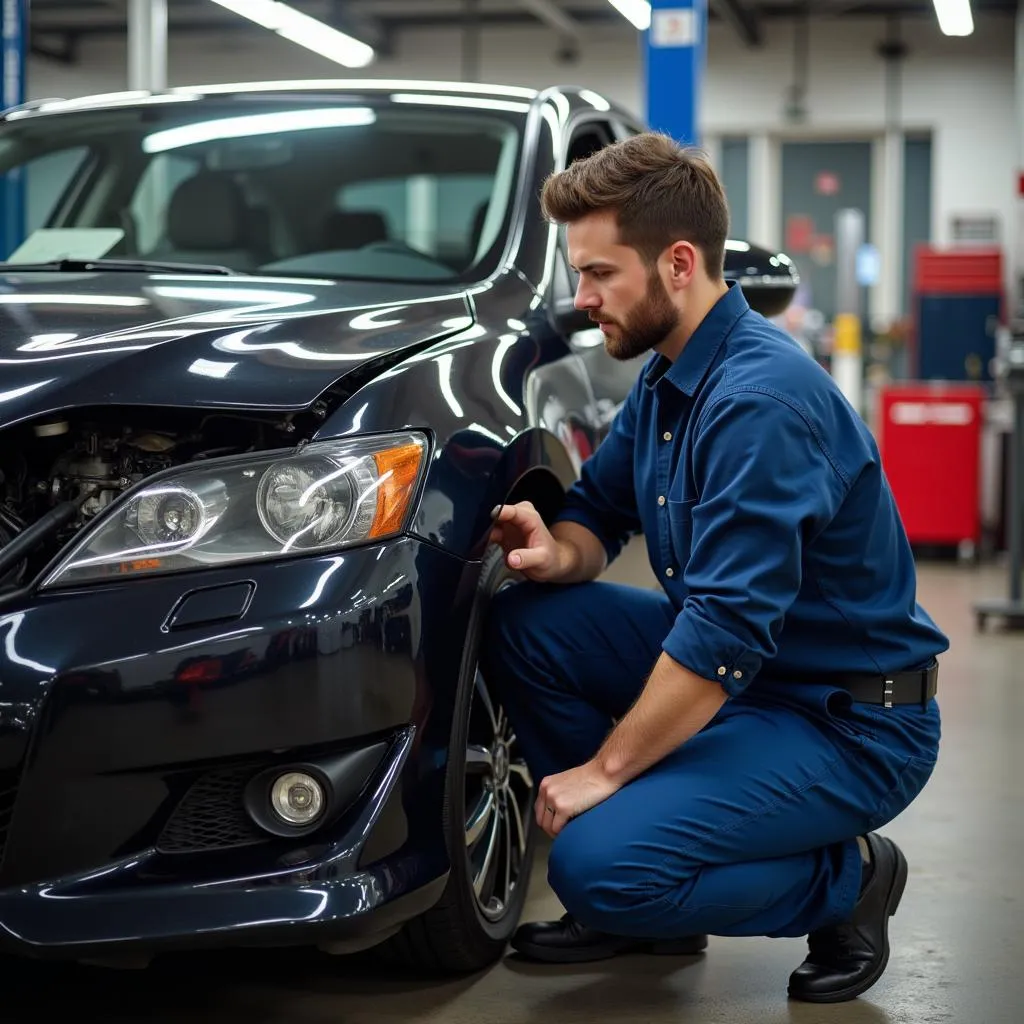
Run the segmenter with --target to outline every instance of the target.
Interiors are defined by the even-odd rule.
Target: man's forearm
[[[604,774],[619,785],[624,785],[671,753],[707,725],[727,700],[727,695],[717,682],[706,680],[689,671],[662,652],[637,702],[610,734],[594,759]]]
[[[556,523],[550,531],[559,546],[560,560],[558,581],[565,583],[585,582],[596,579],[607,567],[607,555],[603,544],[589,529],[575,522],[562,521]]]

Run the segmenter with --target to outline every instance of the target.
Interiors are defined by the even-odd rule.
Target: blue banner
[[[647,119],[652,128],[670,135],[682,143],[700,145],[699,117],[702,81],[706,62],[707,0],[652,0],[651,25],[646,34]]]
[[[0,0],[0,41],[2,45],[2,71],[0,75],[0,109],[5,110],[25,102],[26,52],[29,0]],[[0,257],[6,259],[25,237],[25,184],[22,171],[17,169],[2,175],[2,219],[0,223]]]

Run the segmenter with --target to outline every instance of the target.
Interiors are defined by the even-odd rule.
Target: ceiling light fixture
[[[970,36],[974,30],[974,24],[970,0],[933,0],[940,28],[943,33],[948,36]]]
[[[213,2],[274,32],[283,38],[302,46],[344,66],[352,68],[365,67],[373,61],[375,53],[372,47],[315,19],[278,0],[213,0]]]
[[[611,5],[640,31],[645,31],[650,28],[651,20],[651,4],[646,0],[607,0]]]

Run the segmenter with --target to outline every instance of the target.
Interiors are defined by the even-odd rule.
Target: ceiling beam
[[[543,23],[554,30],[567,39],[578,40],[581,34],[581,26],[574,18],[569,15],[552,0],[519,0],[522,6],[532,13]]]
[[[371,46],[382,55],[391,56],[393,49],[393,34],[376,18],[371,15],[368,10],[353,10],[353,5],[347,0],[334,0],[324,13],[317,15],[324,23]]]
[[[729,23],[746,45],[750,47],[760,46],[763,42],[763,35],[758,15],[742,0],[711,0],[711,6],[714,12],[725,21]]]
[[[366,21],[423,21],[431,19],[441,22],[464,21],[466,16],[465,0],[302,0],[293,4],[305,13],[328,23]],[[584,20],[596,19],[617,20],[619,16],[605,0],[570,0],[568,9],[554,0],[480,0],[478,13],[496,21],[499,15],[517,16],[526,11],[562,35],[574,36],[579,34]],[[42,25],[79,26],[83,28],[123,26],[124,0],[94,0],[90,2],[74,2],[70,0],[54,3],[33,0],[33,22]],[[228,21],[225,11],[213,3],[179,0],[169,5],[170,25],[208,23],[219,28]]]
[[[76,63],[78,58],[78,46],[75,38],[66,36],[41,36],[35,33],[31,33],[30,44],[30,52],[34,56],[65,65],[72,65]]]
[[[466,22],[465,0],[290,0],[298,8],[385,51],[395,34],[407,28],[464,26]],[[621,24],[621,17],[607,0],[479,0],[477,23],[495,27],[536,25],[538,19],[567,42],[577,43],[592,24]],[[116,36],[125,33],[125,0],[32,0],[32,30],[72,37],[91,35]],[[763,24],[778,19],[791,20],[798,9],[792,0],[709,0],[710,15],[716,20],[728,22],[748,46],[763,45]],[[260,32],[264,30],[206,0],[173,0],[169,5],[170,32]],[[813,0],[814,17],[851,18],[897,14],[934,18],[933,0]],[[977,12],[1014,11],[1018,0],[973,0]]]

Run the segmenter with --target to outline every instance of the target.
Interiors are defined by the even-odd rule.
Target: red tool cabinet
[[[911,544],[944,545],[979,544],[981,537],[981,453],[984,407],[987,396],[985,388],[969,384],[903,382],[885,387],[881,392],[876,429],[883,465]]]

